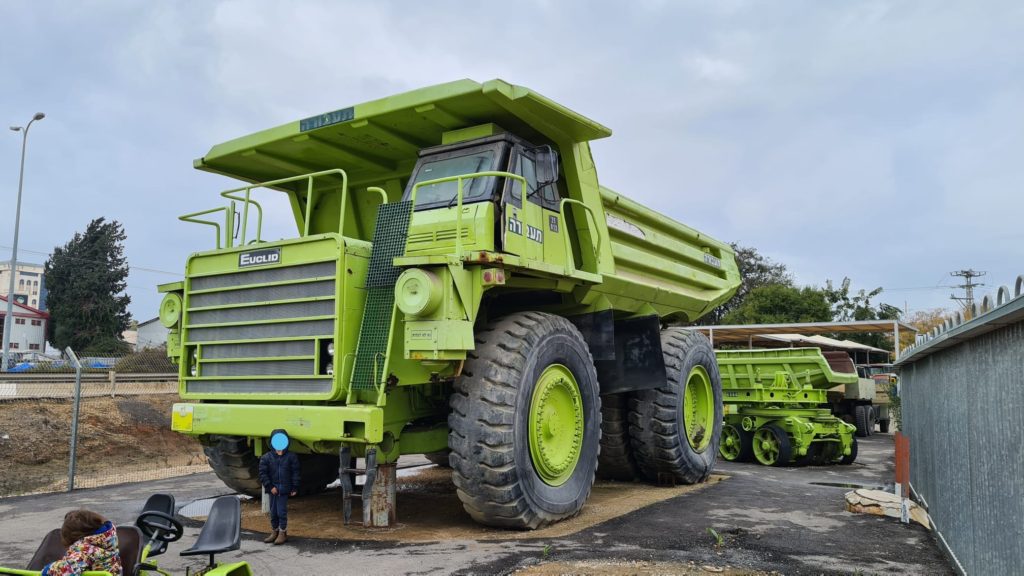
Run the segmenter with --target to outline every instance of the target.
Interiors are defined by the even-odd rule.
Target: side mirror
[[[550,184],[556,182],[559,176],[559,168],[557,152],[550,145],[544,145],[533,149],[536,165],[537,173],[538,187]]]

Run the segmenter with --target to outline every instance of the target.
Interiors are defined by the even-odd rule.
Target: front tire
[[[564,318],[540,312],[521,312],[490,323],[476,333],[476,350],[469,353],[461,376],[455,382],[449,418],[452,478],[465,509],[474,520],[488,526],[534,530],[577,514],[589,497],[595,476],[601,429],[601,404],[596,372],[588,347],[577,329]]]
[[[659,388],[637,391],[631,400],[630,421],[630,434],[638,469],[643,477],[659,483],[668,481],[689,484],[705,481],[713,469],[719,448],[723,416],[721,382],[714,351],[706,337],[699,332],[673,327],[662,331],[661,342],[667,378],[665,384]]]
[[[259,480],[258,469],[259,461],[247,437],[223,435],[210,435],[204,445],[204,452],[212,469],[225,485],[237,492],[258,498],[262,490]],[[310,454],[298,453],[301,481],[297,492],[301,495],[309,495],[321,492],[332,482],[338,478],[339,461],[337,456],[321,454]]]

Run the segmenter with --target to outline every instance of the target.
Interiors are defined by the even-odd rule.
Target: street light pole
[[[16,216],[10,270],[9,288],[7,296],[6,314],[3,331],[3,351],[2,364],[0,364],[0,371],[8,372],[10,353],[10,343],[13,321],[13,306],[20,222],[20,213],[22,198],[25,156],[28,132],[33,122],[44,119],[45,114],[37,112],[24,128],[12,126],[11,131],[21,131],[23,137],[16,212]]]

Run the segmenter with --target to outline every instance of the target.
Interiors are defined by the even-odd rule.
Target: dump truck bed
[[[723,389],[748,387],[753,383],[770,384],[774,379],[776,374],[781,372],[789,375],[801,384],[809,385],[816,389],[829,389],[839,385],[857,383],[858,379],[856,372],[841,372],[834,369],[819,348],[788,348],[784,349],[740,350],[716,350],[716,355],[721,374]]]
[[[612,134],[607,128],[531,90],[496,80],[480,83],[470,80],[458,80],[313,116],[214,146],[204,157],[196,160],[194,167],[251,182],[269,181],[317,171],[341,168],[347,173],[349,187],[381,186],[391,201],[398,201],[421,149],[441,144],[444,133],[491,122],[538,145],[549,144],[557,148],[563,159],[565,184],[573,197],[580,198],[593,209],[600,253],[593,270],[600,281],[590,290],[607,298],[612,310],[646,314],[653,312],[668,320],[692,322],[729,298],[739,285],[740,276],[731,247],[598,184],[587,142]],[[575,222],[586,239],[591,234],[587,223]]]

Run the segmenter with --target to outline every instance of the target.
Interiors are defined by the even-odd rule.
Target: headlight
[[[413,268],[404,271],[399,277],[395,285],[395,298],[398,308],[407,315],[415,317],[428,315],[436,309],[441,302],[444,290],[441,281],[435,273],[421,269]]]
[[[333,376],[334,372],[333,365],[332,363],[328,363],[325,370],[326,374],[330,376]]]
[[[159,312],[159,317],[161,324],[167,328],[174,328],[178,323],[180,319],[183,306],[181,296],[172,292],[165,295],[160,305]]]
[[[192,364],[192,365],[190,369],[191,376],[196,377],[197,377],[198,373],[198,369],[196,364]]]
[[[331,357],[333,357],[335,353],[334,348],[334,344],[333,342],[329,342],[327,346],[327,354]]]

